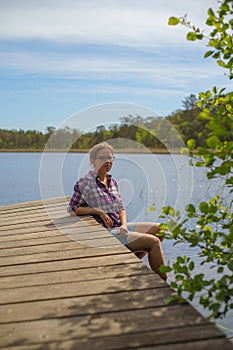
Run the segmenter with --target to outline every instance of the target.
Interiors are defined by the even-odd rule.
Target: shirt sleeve
[[[116,189],[117,193],[118,207],[119,212],[126,209],[124,204],[120,193],[119,190],[117,181],[114,179],[112,179],[114,185],[113,185]]]
[[[74,192],[70,200],[68,208],[68,212],[72,214],[78,207],[83,206],[87,206],[87,204],[85,200],[84,201],[83,191],[81,191],[80,185],[79,181],[77,181],[74,187]]]

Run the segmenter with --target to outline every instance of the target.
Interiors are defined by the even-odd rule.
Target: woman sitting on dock
[[[159,267],[165,264],[161,244],[162,238],[156,236],[160,229],[158,224],[149,222],[139,222],[127,223],[126,215],[126,211],[119,192],[116,180],[112,178],[109,172],[112,167],[114,159],[114,152],[112,147],[106,141],[94,146],[90,151],[90,161],[94,169],[77,181],[74,188],[74,192],[69,204],[69,210],[71,214],[80,215],[91,215],[111,233],[118,238],[120,242],[126,246],[140,258],[148,253],[148,258],[151,269],[166,281],[168,274],[160,272]]]

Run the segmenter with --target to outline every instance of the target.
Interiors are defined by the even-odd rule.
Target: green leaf
[[[219,59],[220,60],[217,60],[218,65],[224,68],[228,67],[227,66],[223,61]]]
[[[204,202],[201,202],[199,206],[200,211],[205,214],[209,213],[208,212],[208,203]]]
[[[211,166],[214,162],[214,156],[211,154],[208,154],[204,155],[204,159],[207,167],[208,165],[208,167]]]
[[[175,212],[175,210],[171,207],[170,206],[169,213],[171,216],[174,216]]]
[[[197,38],[198,40],[202,40],[204,36],[203,34],[197,34]]]
[[[215,52],[211,50],[209,51],[208,51],[204,54],[204,58],[206,58],[210,56]]]
[[[210,114],[210,110],[206,108],[205,107],[201,113],[200,113],[198,117],[201,119],[206,120],[210,120],[211,118]],[[203,97],[201,98],[205,98],[207,97]]]
[[[210,137],[206,140],[207,145],[211,148],[216,148],[216,146],[220,144],[220,139],[216,136],[214,135]]]
[[[208,128],[211,130],[213,130],[215,135],[218,136],[223,136],[221,135],[225,136],[227,134],[227,130],[226,130],[221,126],[219,121],[211,120],[208,124]]]
[[[189,246],[194,247],[199,243],[199,239],[198,235],[194,234],[192,234],[191,236],[190,234],[189,241],[191,244],[191,245]]]
[[[188,266],[189,270],[192,271],[194,269],[195,265],[193,261],[191,261]]]
[[[169,272],[173,269],[169,266],[160,266],[159,270],[161,271],[159,272]]]
[[[227,111],[231,112],[233,109],[231,105],[230,104],[226,104],[226,107]]]
[[[164,302],[169,304],[175,302],[180,301],[179,297],[177,296],[172,296],[170,297],[166,297],[164,298]]]
[[[185,262],[185,257],[178,256],[177,258],[177,262],[180,264],[184,264]]]
[[[223,5],[222,3],[221,10],[225,12],[230,11],[230,6],[229,8],[228,4],[224,3]]]
[[[173,16],[169,18],[168,21],[168,25],[176,25],[180,23],[180,22],[179,18],[175,17],[174,18]]]
[[[217,87],[215,86],[212,88],[212,92],[215,94],[217,94]]]
[[[187,146],[189,150],[194,150],[196,145],[196,143],[194,139],[189,139],[187,142]]]
[[[148,212],[155,212],[156,210],[156,209],[154,205],[153,205],[149,207],[148,208]]]
[[[175,229],[177,225],[176,222],[172,221],[174,220],[169,220],[167,224],[167,227],[169,231],[174,232]]]
[[[197,34],[194,32],[188,32],[186,36],[186,39],[190,41],[195,41],[197,38]]]
[[[233,260],[231,260],[228,265],[229,268],[232,272],[233,270]]]
[[[208,15],[212,17],[216,16],[215,15],[215,14],[212,8],[209,8],[208,11]]]
[[[188,211],[190,213],[195,213],[196,211],[195,207],[193,206],[195,205],[189,204],[188,204],[185,209],[187,210],[185,211]]]
[[[184,280],[184,276],[180,274],[177,274],[176,277],[176,281],[183,281]]]
[[[221,306],[220,303],[213,303],[211,307],[211,308],[215,314],[216,313],[217,313]]]
[[[162,208],[162,212],[166,215],[168,215],[171,207],[169,206],[164,207]]]
[[[208,155],[212,154],[210,151],[205,148],[199,147],[198,148],[198,155]]]
[[[177,289],[178,285],[177,283],[172,281],[171,283],[170,283],[172,288]]]
[[[221,266],[219,267],[218,267],[217,271],[218,273],[222,273],[224,270],[225,269]]]

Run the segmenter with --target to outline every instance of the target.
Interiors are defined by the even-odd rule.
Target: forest
[[[130,115],[121,117],[119,122],[107,128],[102,125],[98,126],[94,131],[84,133],[80,130],[67,127],[63,129],[57,129],[51,126],[47,127],[45,132],[34,130],[8,130],[0,129],[0,151],[8,150],[29,151],[43,150],[46,146],[47,149],[58,149],[60,150],[69,148],[71,151],[80,150],[88,150],[97,143],[107,140],[114,139],[118,139],[117,148],[120,149],[125,148],[125,144],[124,140],[132,140],[150,149],[154,149],[161,150],[169,148],[179,148],[181,138],[185,144],[190,139],[194,139],[197,148],[205,145],[205,141],[210,132],[207,126],[208,120],[201,118],[201,112],[206,106],[196,107],[197,98],[193,93],[182,101],[182,109],[177,110],[167,117],[153,117],[149,116],[145,118],[139,116]],[[221,137],[224,142],[224,132]]]

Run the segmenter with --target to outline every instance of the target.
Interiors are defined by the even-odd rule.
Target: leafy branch
[[[206,58],[211,56],[213,59],[217,60],[217,64],[222,67],[227,69],[229,72],[229,78],[232,79],[233,77],[233,61],[232,57],[233,43],[232,31],[233,27],[233,18],[227,21],[228,18],[233,15],[233,6],[231,0],[225,0],[219,4],[221,4],[219,8],[216,12],[211,8],[208,9],[208,16],[205,23],[207,26],[212,27],[212,31],[208,34],[204,33],[200,28],[193,25],[188,20],[187,15],[178,18],[173,16],[169,18],[168,23],[170,25],[174,25],[181,24],[192,30],[187,33],[186,38],[187,40],[192,41],[206,39],[208,39],[208,44],[206,45],[212,49],[206,52],[204,56]]]
[[[233,200],[229,198],[233,191],[233,93],[221,88],[214,87],[210,90],[199,93],[199,98],[196,104],[200,110],[199,119],[206,121],[205,127],[208,131],[204,147],[196,147],[195,139],[188,139],[186,152],[189,156],[191,166],[206,167],[207,181],[217,177],[221,180],[221,191],[212,190],[214,195],[209,201],[202,201],[196,206],[191,203],[186,206],[184,216],[169,206],[162,208],[161,218],[168,220],[160,226],[166,238],[174,240],[175,244],[188,244],[190,248],[195,249],[201,261],[200,265],[208,267],[208,274],[200,273],[200,268],[191,257],[183,256],[178,256],[175,262],[160,269],[169,272],[173,271],[175,280],[170,283],[175,290],[177,294],[168,301],[187,299],[191,301],[196,296],[203,307],[209,310],[210,318],[224,317],[229,310],[233,308],[233,214],[232,210]],[[191,25],[186,16],[178,18],[174,17],[169,17],[169,25],[181,24],[192,30],[187,33],[186,39],[192,41],[205,39],[209,40],[207,46],[212,48],[205,53],[204,57],[213,57],[218,65],[228,70],[229,79],[233,79],[233,38],[231,32],[233,25],[233,21],[231,17],[233,13],[233,5],[231,0],[220,1],[218,10],[214,12],[210,7],[206,23],[213,30],[207,35],[197,27]],[[215,273],[214,278],[210,276],[212,269]]]

